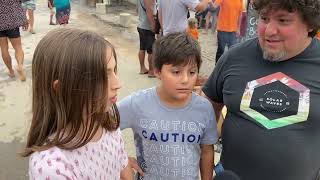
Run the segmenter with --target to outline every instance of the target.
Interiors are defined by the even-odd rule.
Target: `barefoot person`
[[[26,16],[25,12],[22,8],[20,2],[16,0],[0,0],[0,38],[0,42],[1,52],[2,58],[5,64],[8,69],[8,74],[10,78],[16,77],[12,66],[12,62],[11,57],[8,50],[9,49],[8,42],[10,42],[15,51],[15,57],[17,61],[17,71],[19,75],[21,81],[25,81],[26,77],[25,78],[25,73],[23,68],[24,54],[22,47],[19,27],[23,26],[26,29],[28,25]]]
[[[24,10],[25,9],[27,13],[28,18],[28,22],[29,26],[28,29],[31,34],[35,34],[34,27],[34,12],[36,8],[36,5],[35,0],[25,0],[22,2],[22,6]]]
[[[49,25],[56,25],[53,21],[53,16],[55,15],[54,6],[55,8],[54,3],[54,1],[52,0],[48,0],[48,7],[50,10],[50,18]]]
[[[64,26],[68,24],[69,23],[70,15],[71,8],[69,0],[54,0],[53,2],[56,8],[56,19],[58,24],[60,25],[64,25]]]

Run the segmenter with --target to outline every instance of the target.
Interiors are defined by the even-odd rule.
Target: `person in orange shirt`
[[[237,42],[237,36],[239,36],[240,32],[241,13],[244,11],[243,2],[243,0],[216,0],[213,5],[213,9],[214,8],[220,7],[220,13],[219,11],[217,30],[218,30],[217,37],[218,46],[216,54],[216,64],[222,55],[226,46],[229,48]]]
[[[197,40],[199,39],[199,34],[197,24],[197,19],[195,18],[189,18],[188,20],[188,24],[187,33],[192,37]]]

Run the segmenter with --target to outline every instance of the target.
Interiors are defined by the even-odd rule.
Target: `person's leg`
[[[9,77],[14,77],[15,75],[14,76],[14,71],[12,67],[12,62],[11,57],[9,53],[8,38],[6,37],[0,37],[0,42],[1,52],[2,58],[5,64],[8,69],[9,72],[8,73]]]
[[[153,44],[155,40],[155,35],[152,31],[148,30],[147,32],[146,30],[146,47],[148,55],[148,62],[149,68],[148,77],[155,77],[153,68],[154,66],[153,58],[152,54],[152,50]]]
[[[55,25],[55,23],[53,21],[53,17],[55,13],[53,8],[51,8],[50,11],[50,21],[49,25]]]
[[[139,50],[138,56],[140,65],[140,70],[139,74],[144,74],[148,73],[148,70],[145,65],[145,50]]]
[[[27,10],[27,11],[29,19],[28,18],[29,26],[29,32],[33,34],[35,33],[34,30],[34,11],[30,9]]]
[[[153,57],[152,53],[149,54],[148,52],[148,64],[149,66],[148,77],[155,77],[154,72],[154,70],[153,65],[154,67],[153,62]]]
[[[212,30],[214,34],[217,30],[217,26],[218,16],[217,11],[216,11],[212,13]]]
[[[145,66],[145,53],[146,49],[145,44],[146,40],[145,37],[145,33],[143,29],[137,28],[139,35],[140,45],[140,49],[138,55],[140,66],[140,70],[139,74],[144,74],[148,73],[148,69]]]
[[[21,81],[25,81],[26,79],[26,78],[23,66],[24,60],[24,53],[22,48],[21,37],[17,37],[19,38],[11,38],[9,39],[15,51],[15,57],[17,61],[17,71],[19,75],[19,77]]]
[[[228,40],[227,44],[228,48],[230,48],[234,45],[237,44],[238,41],[237,40],[236,32],[228,32],[227,37],[227,42]]]
[[[216,55],[216,60],[215,58],[216,63],[217,63],[219,59],[222,55],[224,52],[225,47],[227,43],[227,38],[226,40],[225,33],[227,32],[219,31],[218,30],[217,37],[217,43],[218,45]]]
[[[210,25],[211,13],[209,10],[208,12],[205,18],[206,18],[205,32],[206,33],[207,33]]]

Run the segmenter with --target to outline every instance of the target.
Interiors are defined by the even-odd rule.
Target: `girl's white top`
[[[64,150],[57,147],[53,147],[47,150],[39,152],[35,152],[30,156],[29,163],[29,179],[58,180],[90,180],[88,179],[96,180],[100,179],[107,180],[120,180],[120,172],[128,165],[128,158],[124,148],[124,143],[121,135],[121,131],[119,129],[112,132],[105,131],[100,139],[96,142],[90,142],[84,146],[74,150]]]

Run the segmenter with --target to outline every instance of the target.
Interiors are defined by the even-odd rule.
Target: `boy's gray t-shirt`
[[[195,10],[195,7],[199,4],[199,0],[161,0],[159,3],[159,9],[162,13],[163,33],[165,35],[169,33],[178,32],[182,32],[186,31],[187,27],[187,18],[188,8],[190,8],[190,10]]]
[[[184,107],[175,109],[167,107],[161,103],[154,87],[149,89],[143,90],[126,97],[117,104],[120,115],[120,125],[121,129],[132,128],[134,135],[138,163],[145,173],[144,179],[153,179],[157,180],[164,179],[171,179],[198,180],[199,176],[200,144],[214,144],[217,140],[217,132],[215,116],[211,103],[206,99],[193,93],[190,103]]]

